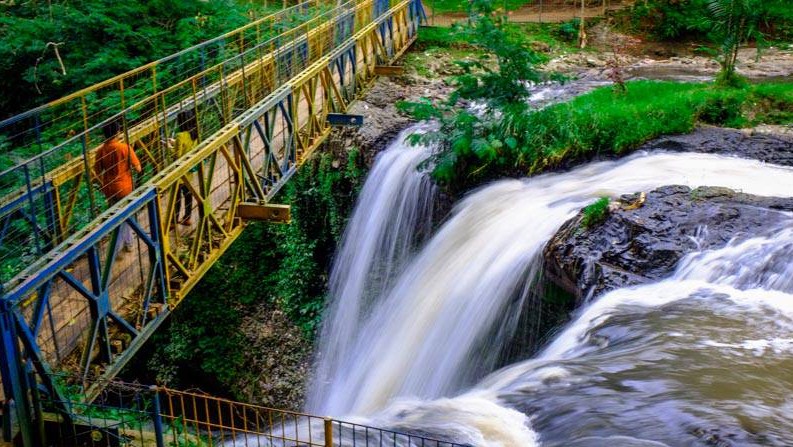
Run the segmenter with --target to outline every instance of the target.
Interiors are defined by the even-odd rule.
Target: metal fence
[[[81,402],[75,394],[65,402],[55,402],[44,397],[42,401],[42,419],[38,425],[41,445],[64,447],[82,445],[97,447],[183,447],[225,446],[234,447],[446,447],[463,447],[463,445],[426,436],[404,433],[303,413],[276,409],[228,400],[196,392],[185,392],[162,387],[152,387],[115,381],[103,385],[104,392],[94,401],[89,403]],[[51,408],[71,408],[70,414],[51,412]]]

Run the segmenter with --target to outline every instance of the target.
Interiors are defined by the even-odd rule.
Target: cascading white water
[[[355,337],[347,338],[344,358],[314,406],[314,410],[333,415],[372,415],[373,420],[408,429],[450,434],[477,445],[533,445],[535,435],[523,427],[482,425],[483,414],[473,407],[457,415],[458,419],[441,427],[424,425],[419,421],[406,422],[405,398],[417,399],[425,408],[437,404],[425,400],[455,395],[494,368],[498,349],[515,325],[521,302],[538,270],[537,259],[545,243],[562,224],[597,196],[644,191],[663,185],[722,186],[757,195],[786,196],[793,194],[793,170],[742,159],[700,154],[656,154],[637,154],[621,161],[591,164],[567,173],[546,175],[526,180],[500,181],[475,193],[458,205],[453,215],[404,270],[389,293],[373,302]],[[491,402],[503,402],[491,393],[508,394],[510,377],[526,377],[524,370],[510,369],[475,391],[492,397]],[[539,379],[543,384],[567,373],[560,368],[545,369]],[[447,407],[456,400],[471,401],[471,393],[445,400]],[[476,437],[466,433],[465,427],[483,427]],[[565,349],[552,347],[565,342],[557,340],[546,353]],[[499,406],[505,412],[515,411]],[[401,405],[404,410],[394,412]]]
[[[611,445],[660,446],[697,445],[786,446],[793,438],[793,398],[788,397],[793,389],[793,292],[789,279],[790,262],[780,263],[781,257],[789,256],[793,237],[793,217],[789,216],[783,225],[764,236],[733,242],[723,248],[687,255],[671,278],[650,285],[616,290],[601,297],[581,311],[576,319],[536,358],[498,371],[478,386],[498,396],[496,400],[522,408],[535,408],[535,428],[543,432],[543,445]]]
[[[355,209],[345,231],[329,280],[330,305],[325,314],[313,383],[309,392],[308,408],[314,410],[325,397],[329,378],[345,373],[343,360],[351,356],[349,340],[359,336],[360,323],[366,319],[373,300],[387,291],[405,263],[411,251],[431,230],[433,205],[436,188],[427,175],[419,170],[420,164],[430,156],[428,147],[407,145],[405,140],[409,135],[425,130],[426,124],[410,126],[400,134],[389,147],[378,155],[361,192]]]

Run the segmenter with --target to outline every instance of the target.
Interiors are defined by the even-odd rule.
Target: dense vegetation
[[[312,338],[324,305],[327,276],[332,258],[363,178],[361,157],[356,149],[344,154],[320,154],[301,168],[275,200],[292,205],[292,222],[288,225],[252,223],[229,250],[211,269],[180,307],[175,310],[166,327],[156,333],[146,349],[128,370],[131,377],[149,383],[165,383],[177,387],[201,386],[205,390],[263,404],[286,406],[291,402],[298,402],[304,376],[299,367],[309,357],[305,341]],[[273,312],[285,314],[286,323],[275,318],[275,325],[298,327],[291,334],[303,340],[269,340],[273,345],[254,348],[255,343],[266,343],[267,334],[245,334],[241,329],[247,316],[267,320]],[[260,381],[281,380],[269,389],[252,392]],[[259,339],[248,340],[251,335]]]
[[[713,7],[721,5],[735,8],[737,12],[743,13],[746,23],[756,25],[757,30],[775,40],[786,41],[790,44],[790,39],[793,35],[793,10],[790,6],[790,2],[785,0],[648,0],[636,2],[633,8],[625,12],[629,19],[630,29],[635,32],[649,32],[655,38],[674,40],[689,39],[687,40],[721,42],[723,37],[723,29],[718,29],[712,20]],[[755,34],[754,38],[761,37]]]
[[[108,0],[54,0],[46,2],[27,0],[12,0],[4,3],[0,12],[0,60],[5,61],[0,67],[0,119],[10,116],[180,50],[243,25],[253,18],[274,10],[261,4],[234,0],[197,1],[193,0],[147,0],[124,2]]]

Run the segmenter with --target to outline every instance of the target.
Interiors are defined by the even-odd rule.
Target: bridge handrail
[[[67,402],[48,401],[62,408],[71,408],[72,412],[59,418],[61,439],[77,436],[78,430],[68,433],[71,426],[78,425],[92,429],[108,439],[127,437],[138,441],[142,446],[147,439],[151,444],[176,445],[191,443],[198,445],[232,445],[240,447],[289,443],[309,447],[328,447],[377,445],[383,447],[465,447],[455,442],[442,440],[425,433],[420,435],[351,422],[345,420],[236,401],[196,391],[181,391],[162,386],[152,386],[114,381],[103,384],[104,393],[92,402],[82,401],[79,395],[64,395]]]
[[[88,94],[109,85],[123,80],[189,53],[202,49],[233,36],[239,35],[252,28],[257,28],[266,23],[270,23],[295,12],[313,5],[318,5],[321,0],[307,0],[297,4],[261,18],[235,29],[182,50],[107,79],[62,97],[0,121],[0,130],[19,121],[56,106]]]
[[[117,113],[73,135],[43,152],[21,161],[17,164],[0,172],[0,178],[24,166],[28,166],[70,144],[78,143],[85,134],[100,130],[106,124],[116,119],[122,119],[124,115],[132,112],[144,105],[165,94],[172,92],[190,81],[208,74],[227,64],[232,60],[251,53],[276,42],[281,38],[293,33],[296,29],[300,29],[321,19],[335,16],[338,11],[343,11],[355,2],[360,4],[361,0],[347,0],[344,4],[310,19],[296,28],[292,28],[268,39],[242,52],[214,64],[191,76],[154,93],[128,106]],[[319,0],[309,0],[302,4],[315,3]],[[142,68],[128,72],[133,74],[144,68]],[[7,120],[0,123],[0,128],[2,128]],[[71,95],[80,95],[82,90]],[[211,41],[221,40],[219,37]],[[90,90],[93,86],[83,90]],[[35,108],[29,112],[36,112]],[[155,64],[161,61],[157,61],[150,64]],[[0,202],[5,202],[3,197]],[[48,104],[40,107],[46,107]],[[281,48],[289,46],[285,45]],[[104,82],[106,83],[113,79]]]

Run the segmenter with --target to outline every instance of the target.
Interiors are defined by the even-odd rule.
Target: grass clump
[[[607,197],[602,197],[593,203],[582,209],[582,217],[580,223],[580,227],[584,229],[589,229],[596,225],[603,223],[608,215],[610,199]]]
[[[469,43],[456,34],[453,28],[447,27],[442,27],[428,26],[422,28],[418,35],[416,43],[418,48],[438,47],[443,48],[452,48],[465,47],[469,46]]]

